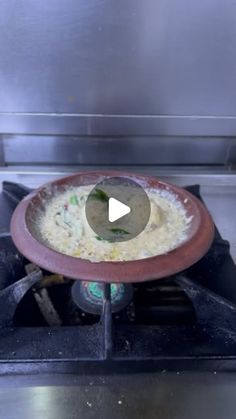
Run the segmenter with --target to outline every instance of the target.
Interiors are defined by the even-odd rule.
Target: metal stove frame
[[[190,369],[231,370],[236,368],[236,293],[231,295],[227,294],[234,286],[236,267],[229,253],[229,243],[221,238],[216,228],[216,236],[212,247],[208,253],[195,267],[175,277],[176,283],[183,289],[190,299],[195,309],[196,321],[194,325],[165,326],[131,325],[113,325],[111,309],[110,284],[104,284],[104,293],[103,310],[99,323],[91,326],[47,327],[39,327],[29,328],[12,326],[12,317],[19,301],[25,293],[41,276],[41,271],[37,270],[21,280],[11,285],[0,292],[0,305],[8,308],[0,313],[1,328],[0,333],[0,374],[43,373],[63,373],[111,371],[126,371],[130,368],[143,371],[152,370]],[[15,204],[28,192],[27,188],[19,188],[18,193],[12,192],[13,184],[5,183],[3,187],[9,198],[14,200]],[[221,273],[227,273],[228,287],[223,287]],[[199,197],[198,185],[187,188],[193,193]],[[211,272],[207,275],[207,267],[215,266],[214,279]],[[206,275],[201,277],[202,267]],[[217,271],[220,276],[217,281]]]

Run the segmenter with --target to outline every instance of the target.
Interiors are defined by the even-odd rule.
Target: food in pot
[[[137,237],[121,242],[115,242],[107,241],[96,235],[87,222],[85,210],[85,206],[88,195],[95,185],[70,187],[66,191],[56,194],[47,204],[39,222],[39,227],[42,235],[48,246],[64,254],[89,260],[93,262],[106,261],[120,261],[137,260],[167,253],[181,244],[187,239],[187,232],[192,218],[187,216],[186,211],[183,205],[174,194],[167,190],[155,189],[145,189],[150,201],[151,211],[149,221],[144,230]],[[120,232],[114,231],[114,234],[129,234],[128,230]]]

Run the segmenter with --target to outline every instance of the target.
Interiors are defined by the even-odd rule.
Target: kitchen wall
[[[90,135],[213,135],[235,135],[236,131],[236,82],[236,2],[231,0],[88,0],[53,0],[47,1],[25,0],[1,0],[0,5],[0,133],[14,133]]]

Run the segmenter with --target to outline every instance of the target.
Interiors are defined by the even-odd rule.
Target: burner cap
[[[93,314],[101,314],[103,305],[104,295],[104,284],[99,282],[77,281],[73,284],[71,292],[72,298],[76,305],[85,312]],[[127,306],[131,300],[133,295],[133,288],[131,284],[115,283],[110,284],[111,289],[111,293],[112,313],[118,312]]]

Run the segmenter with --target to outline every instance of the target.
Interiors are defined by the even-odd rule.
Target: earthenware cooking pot
[[[184,270],[202,258],[209,248],[213,240],[214,232],[214,225],[207,209],[197,198],[185,190],[152,177],[118,171],[98,171],[94,172],[84,172],[64,177],[46,184],[31,193],[21,201],[15,210],[11,222],[11,235],[16,246],[25,257],[40,267],[52,272],[60,274],[70,278],[106,282],[139,282],[158,279],[172,275]],[[54,194],[64,190],[70,186],[93,185],[108,177],[118,177],[130,178],[145,188],[166,189],[175,194],[185,208],[188,216],[192,216],[192,220],[188,229],[187,240],[178,247],[166,254],[133,261],[92,262],[87,260],[63,254],[48,247],[41,236],[38,224],[39,214],[43,211]]]

